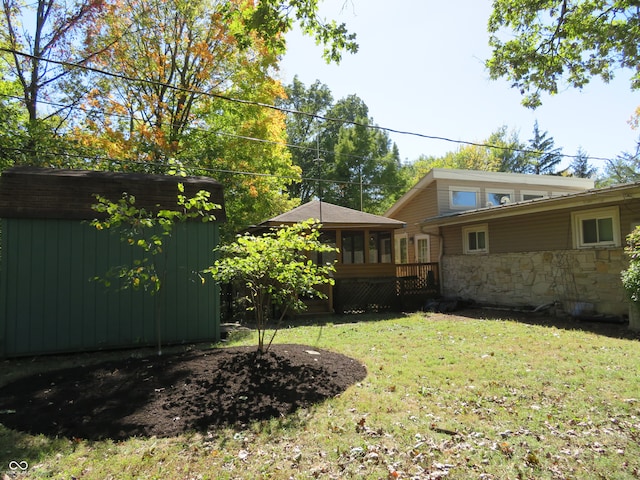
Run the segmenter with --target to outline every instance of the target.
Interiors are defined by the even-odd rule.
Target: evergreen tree
[[[603,182],[604,185],[621,184],[640,181],[640,140],[636,145],[636,149],[634,153],[627,152],[623,152],[615,159],[608,162],[605,168],[605,179]]]
[[[548,136],[548,132],[540,132],[537,120],[534,124],[533,137],[529,140],[528,147],[530,151],[527,155],[527,161],[525,165],[523,173],[528,173],[540,175],[557,175],[556,168],[562,159],[562,148],[555,148],[553,137]]]
[[[572,176],[582,178],[593,178],[597,173],[597,168],[590,166],[588,162],[589,158],[587,153],[582,150],[582,148],[579,148],[577,153],[571,162],[569,169]]]

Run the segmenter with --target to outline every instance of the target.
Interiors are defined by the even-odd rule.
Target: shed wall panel
[[[103,277],[110,268],[122,264],[131,265],[135,249],[123,243],[117,233],[96,230],[88,224],[70,220],[46,219],[2,219],[3,244],[0,282],[0,356],[9,356],[147,345],[156,343],[156,301],[161,307],[160,333],[163,343],[176,343],[200,341],[216,341],[219,337],[219,301],[218,288],[213,281],[201,282],[196,273],[214,262],[213,249],[219,240],[218,224],[192,223],[179,225],[173,236],[166,241],[167,275],[161,294],[152,296],[142,291],[121,290],[116,281],[108,288],[93,278]]]

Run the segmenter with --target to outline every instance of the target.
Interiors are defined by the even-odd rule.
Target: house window
[[[313,257],[312,257],[316,264],[320,265],[324,265],[328,263],[333,265],[337,258],[337,254],[335,250],[328,252],[314,252]],[[336,231],[323,231],[320,235],[319,240],[322,244],[329,245],[335,249],[336,245]]]
[[[416,255],[416,259],[417,263],[430,263],[430,244],[428,235],[416,235],[415,240]]]
[[[543,191],[527,191],[523,190],[521,193],[522,200],[524,201],[547,197],[547,192]]]
[[[405,235],[395,237],[396,245],[396,250],[395,248],[396,256],[396,263],[403,264],[408,263],[408,241],[406,235]]]
[[[503,205],[508,203],[512,203],[514,199],[514,191],[489,191],[489,189],[486,193],[486,206],[492,206]]]
[[[474,188],[454,187],[450,187],[450,204],[452,209],[473,209],[478,207],[478,197],[479,189]]]
[[[464,227],[462,230],[463,240],[463,248],[465,254],[469,254],[488,253],[488,227],[487,223],[482,225],[476,225],[468,227]]]
[[[369,239],[369,263],[391,263],[392,260],[391,255],[391,232],[370,232]]]
[[[351,231],[342,233],[342,264],[360,264],[364,263],[364,231]]]
[[[574,242],[575,248],[605,247],[610,246],[620,246],[621,242],[620,237],[619,211],[617,207],[610,207],[599,209],[576,212],[572,212],[572,219]]]

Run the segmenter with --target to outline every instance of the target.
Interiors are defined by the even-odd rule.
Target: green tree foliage
[[[625,252],[629,258],[629,268],[621,272],[621,277],[624,289],[627,293],[629,298],[637,308],[640,308],[640,227],[636,227],[627,237],[627,244],[625,248]]]
[[[508,130],[508,126],[502,126],[493,132],[488,138],[473,145],[464,145],[459,148],[440,157],[428,156],[421,156],[411,165],[406,168],[406,176],[411,179],[408,184],[415,184],[433,168],[445,168],[488,171],[495,171],[519,173],[524,173],[528,166],[528,160],[524,151],[527,147],[519,140],[517,132]]]
[[[513,130],[509,131],[506,125],[493,132],[488,138],[486,143],[492,146],[488,152],[488,154],[492,160],[488,163],[491,165],[499,165],[497,171],[516,173],[521,173],[525,170],[527,161],[525,152],[526,146],[520,141],[518,133]]]
[[[91,57],[91,65],[111,71],[117,65],[118,77],[92,76],[88,104],[100,107],[100,113],[90,116],[90,132],[83,137],[88,142],[96,142],[96,131],[102,134],[103,148],[136,155],[136,159],[158,163],[182,153],[185,135],[202,126],[197,111],[202,113],[204,105],[212,105],[211,96],[249,100],[253,89],[270,88],[280,55],[286,50],[284,35],[297,21],[306,33],[319,36],[330,51],[330,59],[340,59],[339,51],[358,48],[343,26],[317,21],[317,0],[267,0],[259,2],[247,2],[243,0],[178,0],[171,2],[160,0],[107,0],[106,14],[99,19],[94,30],[88,33],[86,43],[92,51],[99,50],[102,54]],[[228,100],[226,105],[215,103],[218,112],[235,107]],[[273,104],[275,100],[271,96],[267,104]]]
[[[78,166],[83,151],[73,142],[63,138],[72,110],[83,93],[69,86],[78,73],[63,66],[60,62],[78,63],[82,64],[85,60],[78,47],[77,36],[91,25],[102,9],[102,0],[75,1],[39,0],[32,2],[23,2],[16,0],[2,0],[2,14],[0,18],[0,45],[4,50],[0,58],[3,63],[1,94],[7,95],[1,100],[6,106],[10,104],[11,113],[17,113],[4,128],[12,132],[10,136],[0,136],[1,148],[9,152],[8,161],[17,164],[30,164],[48,166]],[[9,93],[5,90],[7,85],[11,85]],[[3,108],[3,117],[9,112]]]
[[[293,145],[291,153],[293,163],[300,168],[304,178],[292,184],[289,188],[291,196],[299,198],[303,204],[319,194],[319,184],[317,180],[323,177],[324,151],[320,152],[320,136],[323,130],[323,122],[316,117],[324,116],[333,103],[333,97],[328,87],[317,80],[307,89],[303,83],[295,76],[291,85],[285,86],[286,98],[281,101],[279,105],[304,114],[289,114],[286,123],[286,130],[289,144]]]
[[[318,8],[319,0],[260,0],[252,9],[243,13],[243,17],[247,19],[245,28],[240,31],[238,38],[240,42],[254,32],[267,41],[270,48],[278,54],[284,53],[286,49],[285,35],[297,22],[304,34],[314,37],[316,43],[324,46],[323,57],[327,63],[333,62],[337,63],[341,61],[343,52],[354,53],[358,51],[355,33],[349,33],[344,23],[339,24],[334,20],[326,20],[318,16]]]
[[[548,132],[540,132],[537,120],[534,125],[533,136],[529,141],[527,147],[529,151],[526,154],[526,161],[524,164],[524,169],[522,173],[529,173],[539,175],[551,175],[556,174],[556,168],[562,160],[562,148],[555,148],[555,142],[552,136],[548,136]]]
[[[399,153],[396,145],[392,144],[386,133],[369,127],[370,123],[365,116],[356,120],[357,124],[344,126],[339,130],[337,143],[334,148],[334,161],[329,166],[326,178],[334,181],[326,184],[322,196],[328,202],[371,213],[380,214],[387,210],[401,194],[403,189]]]
[[[628,68],[634,71],[631,81],[631,88],[640,88],[640,11],[636,2],[624,0],[570,0],[550,1],[528,0],[494,0],[492,13],[488,23],[492,56],[486,63],[493,78],[505,77],[524,95],[523,104],[533,107],[541,105],[541,92],[558,93],[562,84],[581,89],[595,75],[607,82],[612,78],[616,68]]]
[[[344,29],[317,22],[317,2],[313,0],[246,2],[242,0],[180,0],[175,2],[130,0],[123,2],[109,0],[106,11],[87,40],[91,50],[101,50],[101,55],[91,58],[92,65],[111,72],[116,64],[121,77],[93,75],[87,102],[93,112],[75,131],[76,137],[109,157],[136,160],[126,168],[147,171],[163,171],[167,158],[178,158],[194,174],[214,176],[225,185],[229,221],[223,227],[223,235],[228,238],[236,231],[296,205],[287,194],[287,187],[300,178],[300,169],[293,164],[286,145],[284,114],[266,106],[276,104],[285,92],[274,75],[280,55],[285,47],[284,34],[298,21],[309,35],[321,32],[326,45],[331,44],[333,60],[339,58],[337,48],[353,49],[352,38]]]
[[[276,57],[264,47],[264,43],[256,38],[249,42],[248,26],[243,23],[247,8],[234,1],[205,0],[165,2],[161,0],[130,0],[123,2],[112,0],[97,25],[96,33],[88,32],[87,43],[91,50],[101,50],[101,55],[92,58],[90,65],[111,71],[114,65],[121,77],[94,75],[90,80],[93,84],[87,102],[98,109],[88,120],[89,132],[83,137],[88,143],[100,139],[111,155],[125,155],[144,161],[163,163],[182,152],[182,143],[187,133],[199,124],[194,112],[210,94],[225,94],[234,87],[231,78],[239,69],[256,79],[253,70],[262,70],[262,79],[269,80],[265,70],[275,65]],[[237,42],[240,34],[244,42]]]
[[[75,39],[76,34],[89,26],[100,12],[103,2],[99,0],[74,1],[42,0],[26,3],[16,0],[2,0],[2,14],[0,40],[3,47],[10,50],[10,66],[13,77],[18,80],[22,88],[22,95],[30,122],[34,122],[41,118],[39,111],[39,99],[45,95],[50,99],[59,98],[60,85],[64,77],[69,76],[71,71],[58,64],[48,62],[52,60],[61,62],[82,63],[85,59],[79,53]],[[17,52],[26,53],[30,56],[21,55]]]
[[[256,104],[244,103],[230,104],[218,99],[211,99],[196,112],[206,128],[193,130],[184,140],[184,150],[180,156],[186,164],[193,165],[191,172],[195,174],[215,176],[225,187],[227,221],[222,228],[223,237],[230,241],[238,231],[299,205],[298,200],[289,196],[287,189],[300,178],[300,169],[292,163],[285,134],[284,113],[275,110],[263,108]],[[262,103],[272,103],[275,97],[282,93],[279,82],[253,81],[246,77],[246,86],[240,86],[244,92],[243,97]]]
[[[334,247],[322,243],[319,238],[321,225],[312,219],[289,227],[284,226],[261,236],[239,235],[234,243],[220,246],[221,257],[208,271],[216,281],[225,283],[234,281],[246,289],[258,332],[258,352],[267,352],[276,334],[280,322],[288,312],[299,312],[306,308],[302,297],[327,297],[316,288],[321,285],[334,283],[331,273],[336,270],[333,264],[318,265],[309,258],[313,253],[336,251]],[[265,345],[266,330],[273,320],[272,315],[274,308],[280,312],[270,341]]]
[[[21,138],[25,129],[26,121],[26,114],[16,100],[20,94],[20,87],[16,81],[0,80],[0,171],[16,163],[23,163],[18,158],[23,154]],[[0,63],[0,74],[3,70],[2,65]]]
[[[580,147],[576,155],[572,160],[569,167],[570,174],[575,177],[582,178],[594,178],[597,174],[597,168],[590,166],[589,161],[589,157],[587,153]]]
[[[22,90],[20,94],[30,122],[40,121],[40,112],[59,121],[53,128],[57,133],[76,125],[75,138],[91,148],[93,154],[119,159],[166,160],[179,154],[184,136],[199,125],[194,113],[208,94],[228,96],[242,73],[260,87],[263,81],[271,82],[279,57],[286,49],[285,34],[296,24],[324,45],[326,60],[339,61],[343,52],[357,52],[354,34],[348,33],[344,25],[318,17],[318,0],[265,0],[258,2],[239,0],[204,0],[171,2],[130,0],[39,0],[30,4],[15,0],[4,0],[0,44],[11,52],[25,51],[29,56],[12,53],[4,57],[11,66],[12,78],[18,81]],[[117,75],[111,76],[70,67],[70,63],[104,69]]]
[[[623,152],[615,159],[608,161],[605,167],[605,179],[603,183],[605,185],[630,183],[640,181],[640,143],[637,143],[635,152]]]
[[[296,77],[292,84],[287,87],[287,98],[281,103],[285,107],[306,114],[290,113],[287,117],[287,131],[290,143],[294,144],[292,155],[295,164],[301,168],[303,180],[292,186],[291,193],[299,196],[303,203],[316,197],[346,207],[365,210],[371,213],[383,213],[404,191],[406,184],[397,146],[391,142],[388,133],[378,128],[370,117],[367,105],[357,95],[351,95],[334,103],[329,89],[317,81],[307,89]]]

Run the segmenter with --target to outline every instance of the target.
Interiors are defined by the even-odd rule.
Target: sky
[[[607,84],[595,79],[582,90],[566,89],[553,96],[543,96],[543,106],[533,110],[521,106],[521,95],[505,79],[491,80],[484,64],[490,53],[486,26],[491,10],[491,0],[460,0],[453,2],[435,0],[323,0],[320,7],[320,16],[347,24],[348,30],[357,34],[359,53],[343,55],[341,65],[327,65],[322,58],[322,47],[295,30],[287,36],[288,50],[281,63],[280,79],[288,84],[297,76],[307,87],[317,80],[329,87],[335,101],[354,93],[364,101],[375,124],[386,128],[461,141],[482,142],[503,125],[518,133],[520,141],[527,142],[532,136],[534,122],[538,120],[539,130],[552,137],[564,154],[575,155],[580,148],[593,157],[615,158],[622,152],[634,152],[640,132],[631,128],[628,122],[640,102],[640,92],[631,92],[628,72],[618,71],[613,81]],[[412,162],[421,155],[438,156],[458,149],[461,144],[392,133],[391,138],[398,146],[402,161]],[[591,165],[602,168],[605,160],[590,160]]]

